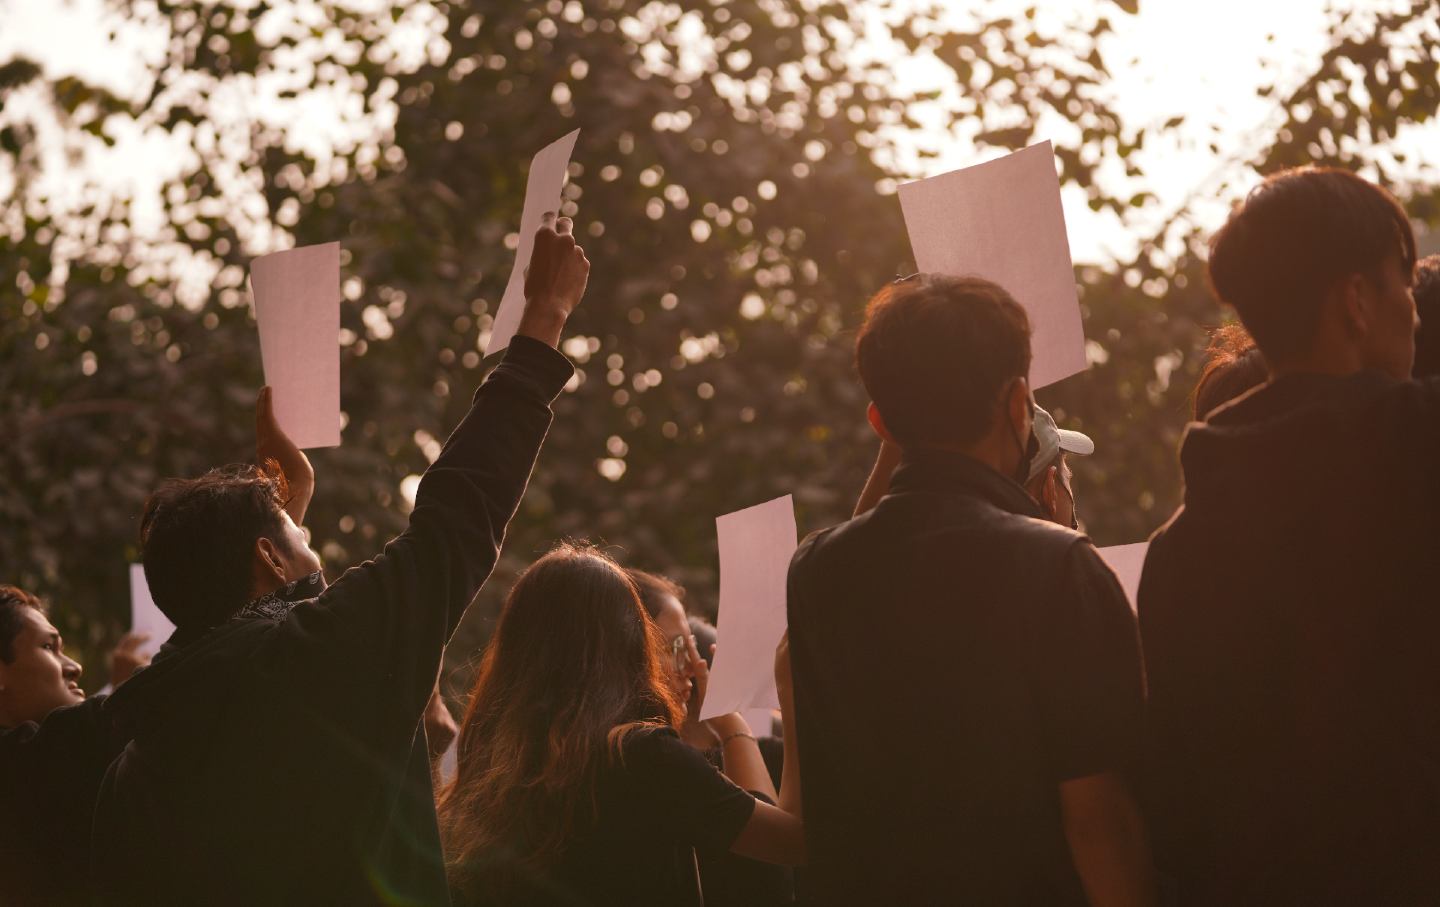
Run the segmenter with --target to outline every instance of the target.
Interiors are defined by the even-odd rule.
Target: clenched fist
[[[526,271],[524,288],[526,304],[517,333],[557,346],[566,320],[580,302],[586,287],[590,266],[582,248],[575,243],[571,219],[547,213],[536,235],[530,263]]]

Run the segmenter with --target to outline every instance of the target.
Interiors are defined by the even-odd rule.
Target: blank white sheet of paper
[[[275,415],[281,428],[301,449],[338,446],[341,439],[339,325],[339,242],[332,242],[265,255],[251,263],[251,281],[266,384],[272,386]]]
[[[1098,549],[1098,553],[1117,576],[1133,610],[1137,610],[1138,591],[1149,542],[1138,543]]]
[[[176,627],[160,610],[151,597],[142,564],[131,564],[130,569],[131,609],[132,615],[131,632],[145,634],[149,637],[137,650],[137,654],[147,658],[153,657],[174,631]]]
[[[579,133],[576,129],[542,149],[532,159],[528,177],[515,263],[501,301],[485,352],[487,357],[506,348],[516,333],[523,313],[525,273],[529,266],[534,244],[534,235],[540,227],[544,213],[558,211],[567,170]]]
[[[1048,141],[983,164],[902,185],[898,194],[917,266],[921,272],[985,277],[1005,288],[1028,313],[1032,328],[1031,386],[1038,389],[1086,369],[1085,341],[1053,153]]]
[[[707,719],[732,712],[779,708],[779,701],[774,679],[774,653],[787,627],[786,582],[790,561],[797,548],[797,531],[792,497],[788,495],[716,519],[720,565],[720,595],[714,664],[700,718]]]

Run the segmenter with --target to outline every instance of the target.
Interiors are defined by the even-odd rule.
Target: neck
[[[933,444],[912,448],[916,453],[925,450],[961,454],[979,462],[1006,477],[1013,477],[1019,463],[1015,438],[1006,439],[1003,434],[1004,428],[993,431],[979,441],[969,445],[947,444]]]
[[[1342,377],[1356,373],[1367,367],[1366,356],[1355,340],[1352,333],[1346,330],[1333,309],[1328,309],[1317,325],[1311,342],[1306,349],[1279,362],[1268,357],[1272,376],[1277,377],[1292,374],[1316,374]]]

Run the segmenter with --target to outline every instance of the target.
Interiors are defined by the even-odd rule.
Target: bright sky
[[[1271,82],[1292,86],[1325,48],[1325,4],[1318,0],[1141,0],[1139,15],[1128,17],[1111,8],[1107,13],[1117,29],[1104,48],[1112,73],[1113,101],[1128,127],[1151,126],[1151,139],[1138,160],[1145,175],[1144,183],[1127,182],[1117,163],[1105,176],[1113,192],[1149,190],[1161,201],[1124,230],[1113,218],[1092,213],[1079,190],[1066,193],[1065,204],[1073,255],[1077,261],[1099,261],[1133,252],[1135,239],[1183,207],[1204,227],[1221,221],[1231,199],[1215,197],[1219,177],[1244,170],[1236,165],[1254,154],[1275,126],[1276,104],[1256,96],[1255,87]],[[0,0],[0,61],[20,52],[41,62],[52,75],[76,74],[126,93],[139,81],[144,59],[161,51],[155,41],[140,35],[121,48],[109,43],[100,21],[103,0]],[[904,140],[940,152],[938,157],[921,165],[924,172],[936,173],[981,162],[974,147],[951,136],[946,119],[933,110],[915,112],[926,126]],[[113,171],[143,195],[159,182],[165,149],[139,135],[125,137],[118,152],[123,165],[91,163]],[[334,133],[335,107],[322,101],[310,109],[292,110],[296,141],[324,145]],[[943,68],[931,61],[901,59],[894,67],[906,83],[917,88],[945,88]],[[1095,0],[1048,0],[1040,5],[1042,19],[1098,9]],[[1169,132],[1158,131],[1162,123],[1183,113],[1186,122]],[[982,0],[952,4],[958,20]],[[1387,0],[1340,0],[1346,6],[1389,5]],[[986,12],[1010,0],[984,0]]]

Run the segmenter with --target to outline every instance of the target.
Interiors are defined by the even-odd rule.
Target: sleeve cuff
[[[556,398],[574,374],[574,368],[568,358],[544,342],[518,334],[511,341],[500,364],[490,378],[508,376],[524,386],[547,404]]]

